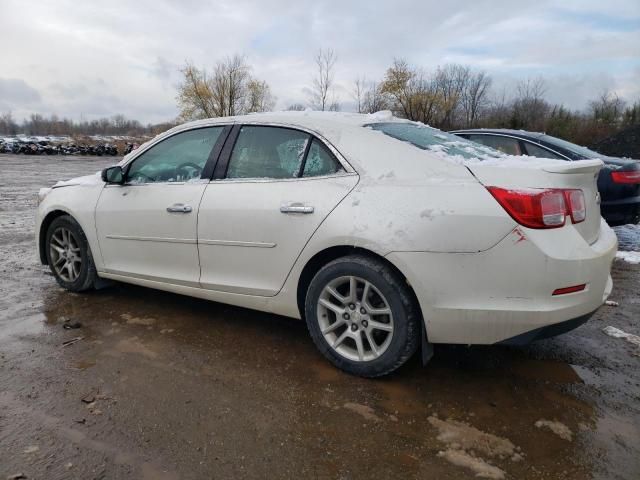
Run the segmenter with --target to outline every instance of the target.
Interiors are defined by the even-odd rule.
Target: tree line
[[[136,120],[128,119],[120,114],[107,118],[77,121],[67,118],[61,118],[54,114],[47,116],[34,113],[20,123],[15,120],[11,112],[0,114],[0,135],[15,135],[19,134],[32,135],[67,135],[71,136],[94,135],[117,135],[137,137],[157,134],[175,125],[174,121],[160,124],[150,124],[144,125]]]
[[[584,145],[592,145],[626,127],[640,124],[640,101],[629,104],[612,92],[606,91],[588,102],[582,110],[573,110],[546,100],[547,86],[543,77],[525,79],[514,84],[510,90],[496,91],[490,73],[459,64],[447,64],[427,70],[400,58],[394,59],[381,78],[372,81],[358,75],[350,85],[338,84],[334,77],[339,64],[336,52],[331,49],[321,49],[314,55],[314,71],[304,92],[307,101],[287,105],[287,110],[340,110],[345,104],[360,113],[372,113],[382,110],[391,110],[397,116],[425,123],[444,130],[467,128],[510,128],[545,132]],[[199,67],[188,61],[182,68],[176,98],[179,114],[175,122],[274,110],[277,100],[267,82],[254,76],[246,57],[234,55],[218,60],[211,68]],[[32,115],[20,124],[16,123],[9,113],[0,116],[0,134],[70,134],[145,135],[157,133],[175,124],[145,125],[119,115],[109,118],[76,122],[51,116]]]
[[[547,85],[543,77],[524,79],[515,84],[510,92],[494,90],[492,77],[485,71],[458,64],[446,64],[429,70],[413,65],[401,58],[395,59],[380,79],[368,80],[360,75],[350,86],[338,85],[335,79],[338,57],[333,49],[320,49],[314,57],[315,71],[304,91],[307,101],[288,105],[287,110],[340,110],[344,100],[338,93],[348,91],[348,101],[358,113],[374,113],[381,110],[391,110],[397,116],[425,123],[444,130],[468,128],[509,128],[544,132],[584,145],[592,145],[625,127],[640,124],[640,101],[628,104],[614,93],[606,91],[596,98],[590,100],[582,111],[571,110],[561,104],[554,104],[546,99]],[[217,62],[211,72],[188,63],[183,70],[183,81],[178,88],[178,102],[181,120],[241,114],[271,110],[276,102],[268,84],[251,77],[251,68],[244,56],[236,55]]]

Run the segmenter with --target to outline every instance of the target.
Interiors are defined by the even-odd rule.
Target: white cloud
[[[176,116],[175,86],[179,79],[179,68],[187,59],[206,67],[227,54],[244,53],[253,66],[255,75],[269,81],[282,109],[291,103],[305,101],[304,89],[313,75],[313,53],[320,47],[333,47],[339,55],[336,73],[344,103],[350,100],[347,92],[356,76],[380,78],[394,57],[401,56],[428,69],[446,62],[461,62],[489,71],[499,83],[508,78],[543,75],[548,81],[550,98],[578,109],[603,88],[615,89],[629,100],[640,94],[640,4],[635,0],[611,0],[605,4],[592,0],[571,0],[562,3],[562,11],[554,0],[477,2],[457,0],[446,2],[400,0],[391,2],[312,0],[293,2],[286,0],[256,0],[184,1],[156,0],[93,2],[3,0],[0,4],[0,42],[3,46],[1,78],[20,81],[41,99],[0,98],[0,109],[12,108],[17,117],[31,112],[50,113],[77,118],[121,113],[143,121],[159,122]]]

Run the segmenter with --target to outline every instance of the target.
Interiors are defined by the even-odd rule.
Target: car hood
[[[101,172],[99,171],[94,174],[78,177],[71,179],[63,181],[59,181],[51,187],[53,188],[58,188],[72,186],[93,186],[100,185],[104,184],[101,177]]]

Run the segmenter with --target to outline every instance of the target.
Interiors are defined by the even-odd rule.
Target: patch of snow
[[[631,343],[637,346],[640,346],[640,337],[636,335],[627,333],[615,327],[611,326],[606,326],[608,327],[603,328],[603,332],[609,336],[616,338],[622,338]]]
[[[488,463],[481,458],[477,458],[464,451],[452,449],[438,452],[438,456],[443,458],[454,465],[468,469],[475,473],[475,477],[500,480],[505,478],[505,472],[499,468]]]
[[[423,218],[433,219],[434,209],[426,209],[422,211],[421,210],[420,217]]]
[[[383,110],[370,114],[371,120],[376,121],[388,121],[393,120],[394,117],[392,112],[389,110]]]
[[[375,422],[382,420],[375,413],[375,411],[371,407],[361,404],[348,402],[342,406],[346,409],[356,413],[368,420],[377,421]]]
[[[556,421],[551,421],[543,419],[536,421],[534,425],[538,428],[546,428],[550,430],[555,434],[561,438],[568,441],[572,441],[573,435],[572,431],[564,424],[560,422]]]
[[[610,300],[606,300],[608,301],[605,301],[605,305],[608,306],[615,307],[619,306],[619,303],[615,301]]]
[[[616,259],[622,260],[628,263],[633,264],[640,264],[640,251],[618,251],[616,254]]]
[[[439,433],[437,439],[459,450],[471,450],[483,453],[491,457],[507,456],[512,457],[516,452],[516,447],[510,440],[488,433],[482,431],[465,423],[449,419],[445,421],[431,415],[428,420],[431,425],[438,429]]]

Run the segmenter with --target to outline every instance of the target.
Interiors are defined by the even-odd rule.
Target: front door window
[[[167,182],[184,182],[199,179],[210,154],[224,127],[216,126],[191,130],[174,135],[162,141],[143,153],[132,162],[127,174],[127,182],[133,184]]]

